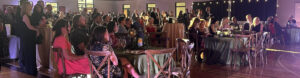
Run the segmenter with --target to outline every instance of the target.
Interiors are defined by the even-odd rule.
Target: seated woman
[[[109,43],[110,39],[109,34],[106,28],[104,27],[96,27],[93,32],[91,36],[90,49],[92,51],[108,51],[112,52],[112,56],[110,58],[112,62],[113,66],[110,67],[111,71],[110,77],[115,78],[120,78],[122,75],[123,74],[123,77],[128,77],[128,73],[132,75],[133,77],[138,78],[140,78],[139,77],[138,73],[134,70],[133,66],[131,65],[127,59],[123,58],[118,59],[115,54],[113,50],[113,49]],[[100,64],[104,57],[98,56],[90,56],[92,62],[95,67],[97,68]],[[104,77],[105,78],[108,76],[107,73],[107,65],[104,65],[103,69],[101,70],[100,71],[101,75],[102,73]],[[124,74],[122,72],[120,68],[124,68]],[[120,59],[121,64],[118,64],[118,63]]]
[[[256,17],[253,19],[252,30],[253,31],[257,33],[260,32],[258,33],[262,33],[264,29],[264,28],[263,24],[260,23],[260,19],[257,17]]]
[[[54,48],[61,48],[63,53],[63,55],[65,58],[65,66],[66,72],[64,72],[68,75],[79,74],[87,75],[85,74],[90,74],[90,69],[89,60],[87,56],[88,55],[78,56],[77,56],[71,52],[71,46],[70,42],[69,42],[67,37],[70,29],[70,26],[66,20],[59,20],[55,25],[53,28],[53,31],[55,31],[55,35],[53,45]],[[56,56],[55,57],[57,61],[57,66],[59,74],[62,74],[63,72],[63,66],[61,62],[61,59]]]
[[[224,17],[221,22],[221,27],[220,25],[221,28],[219,29],[223,30],[227,29],[231,29],[230,25],[229,24],[229,18],[228,17]]]
[[[110,40],[112,44],[110,45],[114,48],[122,48],[126,47],[126,42],[119,41],[119,40],[115,35],[115,33],[117,33],[119,29],[117,22],[113,21],[113,22],[108,23],[107,27],[108,33],[109,31]]]
[[[146,27],[146,31],[149,32],[156,32],[156,26],[154,26],[153,22],[154,24],[154,19],[152,18],[150,18]]]

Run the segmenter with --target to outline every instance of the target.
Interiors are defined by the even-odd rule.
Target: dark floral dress
[[[93,51],[111,51],[113,50],[110,44],[96,43],[90,47],[90,50]],[[111,62],[110,66],[111,64],[110,73],[111,71],[110,76],[112,78],[121,78],[123,73],[121,68],[122,68],[120,64],[117,66],[113,65],[111,61],[110,64]],[[96,68],[98,68],[98,67],[104,58],[104,56],[94,56],[90,55],[90,57],[91,61]],[[100,71],[98,72],[103,75],[104,78],[107,78],[108,75],[107,74],[108,68],[107,61],[102,67]]]

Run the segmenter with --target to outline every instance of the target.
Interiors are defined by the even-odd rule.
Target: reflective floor
[[[202,63],[194,63],[191,68],[191,78],[300,78],[300,46],[276,46],[272,49],[269,49],[268,54],[268,60],[267,64],[263,65],[262,64],[258,64],[256,68],[251,69],[247,66],[238,66],[234,68],[233,66],[227,65],[228,66],[220,65],[209,65]],[[18,67],[16,62],[11,62],[10,65],[5,65],[1,67],[0,78],[36,78],[36,76],[34,76],[28,75],[19,71],[18,72]],[[45,78],[45,75],[44,77],[40,76],[37,77],[41,78]]]

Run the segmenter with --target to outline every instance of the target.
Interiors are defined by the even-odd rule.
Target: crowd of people
[[[107,51],[112,52],[112,56],[110,58],[112,62],[111,71],[111,77],[119,77],[131,75],[136,78],[140,77],[139,75],[127,59],[122,57],[117,57],[112,49],[116,47],[125,47],[127,46],[121,43],[115,35],[117,33],[128,33],[133,30],[137,32],[137,37],[144,39],[147,32],[161,32],[161,31],[165,23],[171,23],[175,20],[179,23],[183,23],[187,32],[187,36],[189,37],[190,41],[196,43],[196,48],[203,48],[203,43],[201,39],[205,37],[210,37],[216,35],[218,30],[231,30],[252,31],[258,33],[266,31],[271,33],[272,37],[280,39],[282,41],[287,38],[278,21],[279,17],[273,16],[269,17],[266,22],[263,22],[257,17],[252,18],[251,14],[246,15],[246,22],[243,24],[238,23],[238,20],[234,17],[225,17],[220,20],[214,19],[213,13],[210,12],[211,7],[208,7],[203,11],[199,9],[195,10],[186,10],[186,13],[180,12],[178,18],[174,18],[173,11],[169,13],[165,11],[160,12],[158,8],[154,8],[150,11],[146,12],[141,12],[140,15],[136,9],[132,15],[121,14],[117,15],[111,12],[106,14],[102,12],[99,12],[97,8],[94,8],[92,14],[88,14],[86,7],[80,14],[72,13],[65,13],[61,11],[58,14],[52,13],[52,6],[48,5],[44,6],[44,1],[38,1],[34,7],[28,2],[23,3],[17,7],[6,7],[5,13],[0,11],[0,34],[5,33],[5,29],[4,24],[11,24],[12,30],[11,34],[20,38],[19,64],[24,71],[29,74],[36,75],[37,73],[36,58],[36,44],[40,44],[43,37],[40,33],[39,28],[45,26],[48,24],[52,24],[54,33],[54,38],[52,43],[53,47],[62,48],[64,57],[66,58],[65,65],[66,63],[66,74],[90,74],[89,59],[92,61],[92,64],[98,67],[104,57],[96,56],[88,56],[85,52],[89,50],[94,51]],[[296,21],[291,17],[288,22],[288,27],[292,28],[296,26]],[[58,70],[61,75],[63,71],[61,62],[58,62]],[[107,65],[100,71],[106,78]]]

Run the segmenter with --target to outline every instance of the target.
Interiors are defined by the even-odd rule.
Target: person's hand
[[[37,38],[40,34],[40,33],[37,29],[36,34]]]

